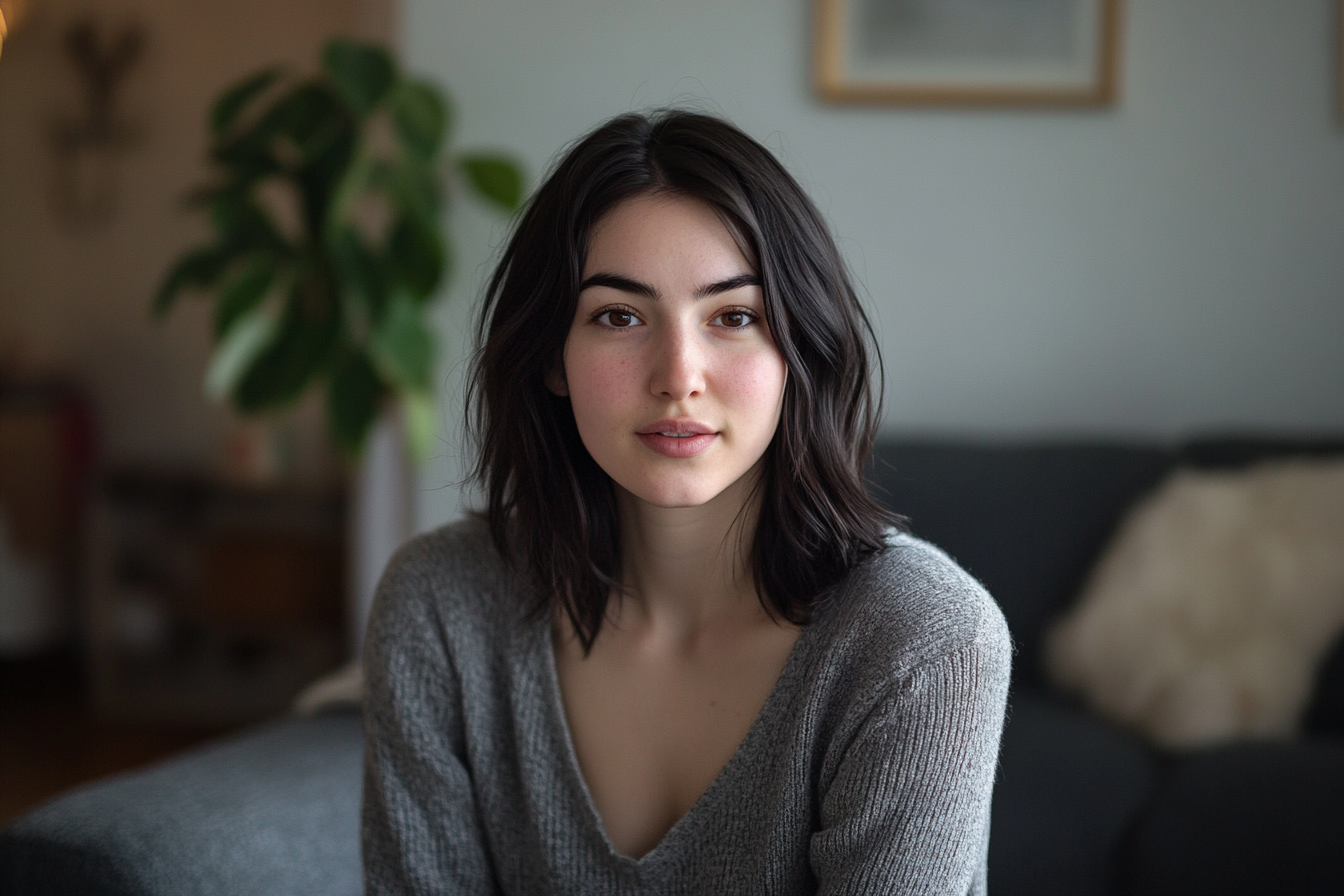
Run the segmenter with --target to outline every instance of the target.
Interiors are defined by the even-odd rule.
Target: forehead
[[[755,271],[717,212],[707,202],[681,194],[655,193],[639,195],[623,201],[602,216],[594,227],[589,238],[583,274],[587,276],[597,272],[632,274],[639,267],[649,274],[693,267],[715,274],[736,274]]]

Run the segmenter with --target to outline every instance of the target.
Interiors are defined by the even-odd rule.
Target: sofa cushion
[[[1146,896],[1220,894],[1224,896],[1243,894],[1339,894],[1341,887],[1340,847],[1344,842],[1344,740],[1324,739],[1293,744],[1241,744],[1195,754],[1174,766],[1154,799],[1133,843],[1131,891]]]
[[[1151,792],[1157,771],[1150,755],[1136,740],[1098,721],[1073,706],[1039,692],[1021,691],[1012,694],[993,803],[989,863],[989,890],[997,896],[1088,896],[1113,892],[1118,879],[1117,846]]]
[[[1052,628],[1044,654],[1054,682],[1062,689],[1081,695],[1098,714],[1140,731],[1161,746],[1179,750],[1246,738],[1293,735],[1308,704],[1317,671],[1344,625],[1344,458],[1291,457],[1265,461],[1239,470],[1178,470],[1154,493],[1135,504],[1091,574],[1077,604]]]
[[[347,712],[288,719],[148,768],[77,789],[17,819],[0,832],[0,894],[15,896],[77,892],[86,896],[222,896],[226,894],[308,894],[334,896],[363,892],[358,833],[363,739],[361,716]]]
[[[986,586],[1002,607],[1020,653],[1014,669],[1014,680],[1022,685],[1041,682],[1039,651],[1043,628],[1072,598],[1126,508],[1161,479],[1175,460],[1175,451],[1119,444],[979,445],[962,441],[895,441],[886,439],[878,441],[869,478],[874,497],[892,510],[907,517],[913,532],[943,548]]]

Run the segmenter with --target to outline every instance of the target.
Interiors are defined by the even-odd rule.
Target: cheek
[[[767,353],[759,353],[735,360],[724,372],[724,381],[728,391],[735,399],[734,403],[761,413],[777,413],[781,403],[787,375],[782,357],[776,351]]]
[[[627,403],[635,380],[635,364],[628,358],[610,353],[585,351],[581,348],[566,352],[564,362],[567,385],[572,406],[581,429],[585,428],[585,423],[598,421],[619,406]]]
[[[724,405],[731,411],[742,446],[752,445],[752,451],[763,451],[777,430],[782,410],[784,389],[787,379],[787,368],[778,352],[773,351],[737,359],[723,370],[720,393],[725,397]]]

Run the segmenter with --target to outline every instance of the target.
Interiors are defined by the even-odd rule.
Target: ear
[[[560,397],[569,397],[569,392],[567,382],[564,374],[563,367],[559,364],[554,364],[545,376],[544,382],[549,391]]]

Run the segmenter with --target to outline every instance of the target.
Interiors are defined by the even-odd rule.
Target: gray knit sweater
[[[367,893],[520,894],[984,894],[989,811],[1009,676],[1010,642],[1003,618],[987,592],[940,551],[910,536],[892,535],[888,549],[856,568],[803,632],[746,739],[702,796],[652,851],[637,861],[613,850],[579,771],[560,700],[548,620],[523,615],[524,591],[499,559],[480,521],[442,528],[409,544],[390,565],[381,584],[368,637],[363,848]]]

